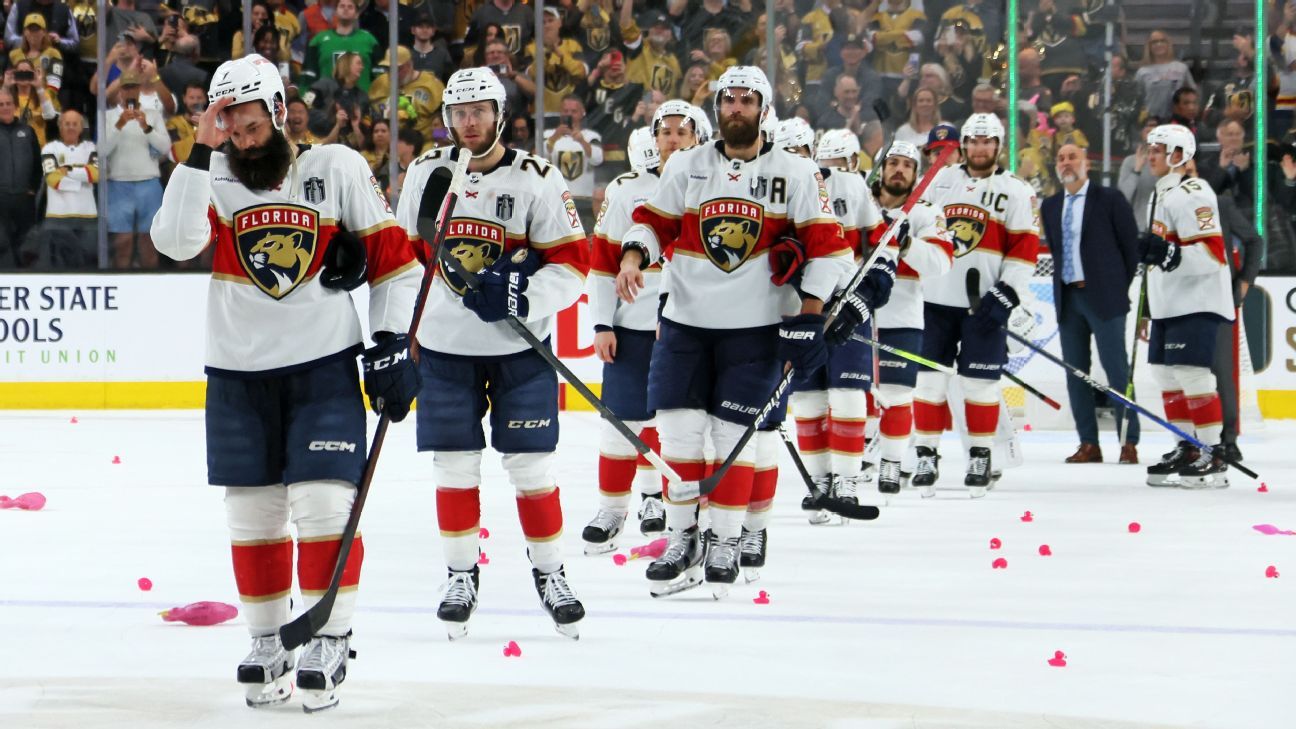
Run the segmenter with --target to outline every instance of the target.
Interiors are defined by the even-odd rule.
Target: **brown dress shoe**
[[[1081,443],[1076,452],[1065,460],[1066,463],[1101,463],[1103,459],[1100,447],[1095,444],[1085,443]]]
[[[1119,464],[1139,464],[1138,456],[1136,444],[1124,444],[1121,448]]]

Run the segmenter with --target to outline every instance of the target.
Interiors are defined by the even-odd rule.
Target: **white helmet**
[[[660,166],[660,153],[651,127],[644,126],[633,130],[629,136],[627,147],[627,155],[630,166],[633,171],[641,171]]]
[[[693,122],[698,144],[702,144],[710,141],[713,135],[713,128],[705,112],[699,107],[689,104],[689,117]]]
[[[692,120],[691,111],[692,105],[687,102],[675,99],[665,101],[658,106],[653,116],[651,124],[651,132],[655,135],[659,130],[663,120],[667,117],[672,116],[678,116],[683,117],[688,120]]]
[[[1005,133],[1003,125],[995,114],[989,113],[975,113],[968,117],[961,129],[960,134],[961,139],[965,142],[971,137],[981,136],[994,138],[1002,145],[1004,141]]]
[[[1175,149],[1180,149],[1183,153],[1183,158],[1179,165],[1171,165],[1172,169],[1187,162],[1194,157],[1196,149],[1195,138],[1190,129],[1178,124],[1163,124],[1157,126],[1150,131],[1147,137],[1147,145],[1160,144],[1166,146],[1167,164]]]
[[[921,155],[917,147],[908,141],[897,140],[892,142],[883,158],[883,162],[887,158],[894,156],[903,157],[911,160],[915,163],[916,169],[921,169],[922,163]]]
[[[761,68],[754,66],[734,66],[725,70],[716,83],[714,99],[714,104],[717,121],[719,121],[721,93],[730,88],[742,88],[749,89],[759,94],[761,99],[761,119],[772,112],[773,102],[773,91],[767,77]]]
[[[858,157],[861,147],[857,136],[848,129],[835,129],[826,131],[821,136],[815,151],[815,161],[821,164],[826,160],[839,159],[845,159],[847,163],[847,170],[856,171],[858,164]]]
[[[794,116],[779,123],[775,132],[775,145],[789,150],[805,146],[809,150],[814,149],[814,131],[805,120]]]
[[[779,122],[775,109],[771,108],[762,120],[760,124],[760,132],[766,141],[773,142],[775,138],[777,129]]]
[[[233,97],[232,105],[255,101],[264,102],[275,129],[282,130],[286,119],[286,95],[280,71],[276,65],[258,54],[252,53],[237,59],[224,62],[217,69],[208,91],[208,102],[214,104],[220,98]],[[224,128],[223,121],[218,117],[218,128]]]
[[[495,141],[487,151],[477,157],[489,155],[501,138],[505,124],[506,106],[506,91],[495,74],[489,67],[476,67],[459,70],[453,73],[446,84],[442,97],[441,113],[444,126],[453,133],[449,108],[454,105],[480,101],[491,101],[495,103],[496,117],[496,128]]]

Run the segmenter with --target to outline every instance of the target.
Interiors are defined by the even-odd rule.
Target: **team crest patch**
[[[235,246],[239,262],[252,282],[266,294],[278,300],[288,295],[305,279],[316,251],[318,238],[318,215],[316,211],[302,206],[274,204],[257,206],[238,212],[234,218]]]
[[[946,226],[951,235],[954,246],[954,257],[960,257],[974,250],[981,242],[986,230],[989,216],[987,212],[977,207],[964,204],[954,204],[945,207]]]
[[[502,194],[497,196],[496,201],[496,217],[503,221],[509,221],[513,215],[515,202],[513,195]]]
[[[1195,215],[1199,225],[1200,230],[1205,231],[1216,229],[1215,217],[1215,213],[1213,209],[1208,206],[1203,206],[1195,210]]]
[[[505,230],[502,226],[496,223],[470,218],[453,218],[447,227],[446,236],[443,246],[459,267],[471,273],[479,272],[499,259],[504,250]],[[467,286],[463,279],[454,271],[448,273],[442,268],[441,273],[448,286],[460,296],[467,292]]]
[[[572,229],[580,229],[581,224],[579,215],[574,201],[569,191],[564,191],[562,197],[567,215],[569,219],[569,223]]]
[[[319,177],[313,177],[306,180],[303,184],[303,195],[308,202],[318,205],[324,201],[326,196],[325,189],[325,183],[323,179]]]
[[[742,199],[719,199],[703,203],[699,210],[699,223],[703,249],[712,263],[727,273],[736,269],[751,256],[761,235],[763,220],[763,207]]]
[[[828,214],[832,214],[833,210],[832,208],[824,179],[821,173],[815,172],[815,178],[817,183],[819,199],[821,204],[821,212]]]
[[[372,176],[371,175],[370,180],[372,188],[383,206],[386,212],[390,214],[392,211],[390,204],[384,192],[381,184],[377,181],[376,177]]]

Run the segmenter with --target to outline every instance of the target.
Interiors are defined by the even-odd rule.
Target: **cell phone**
[[[179,22],[179,15],[171,15],[166,19],[165,24],[173,29],[178,28]]]
[[[506,64],[491,64],[489,66],[496,75],[501,76],[506,72],[508,68]]]
[[[133,111],[139,109],[139,105],[137,100],[127,100],[127,108]]]
[[[572,127],[573,125],[573,117],[569,115],[564,115],[560,117],[560,124],[565,126]]]
[[[17,81],[33,81],[35,77],[34,71],[19,70],[14,72],[14,79]]]

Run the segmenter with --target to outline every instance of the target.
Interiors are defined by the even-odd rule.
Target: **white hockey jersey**
[[[854,275],[857,267],[872,251],[886,230],[881,213],[862,175],[846,171],[821,168],[820,173],[824,180],[825,188],[829,197],[834,215],[842,226],[844,237],[855,259],[855,265],[845,273],[838,288],[846,286]],[[894,247],[882,254],[894,260],[898,254],[898,247]]]
[[[47,143],[42,150],[42,169],[47,187],[47,219],[94,219],[97,215],[94,188],[99,179],[98,161],[94,143],[87,140],[70,147],[58,139]]]
[[[655,261],[643,272],[644,286],[632,304],[619,300],[615,290],[615,279],[620,270],[621,238],[634,223],[632,216],[635,208],[647,201],[660,179],[660,170],[655,168],[645,171],[633,171],[620,175],[606,188],[604,200],[594,230],[588,286],[590,310],[596,330],[612,327],[620,327],[641,331],[654,331],[657,325],[658,298],[662,275],[661,265]]]
[[[297,160],[277,190],[251,191],[234,176],[223,153],[211,152],[209,171],[186,165],[178,166],[165,190],[162,205],[151,226],[152,241],[160,252],[176,260],[190,260],[214,242],[213,272],[208,294],[206,363],[208,373],[277,374],[302,369],[324,358],[359,351],[363,334],[349,293],[323,287],[317,280],[328,244],[341,226],[361,239],[367,250],[371,331],[406,332],[409,326],[422,271],[405,232],[398,228],[383,193],[362,156],[346,146],[299,147]]]
[[[953,259],[953,246],[941,211],[929,202],[920,200],[909,211],[909,239],[906,247],[904,240],[895,242],[900,246],[900,258],[897,268],[896,280],[888,301],[878,312],[878,325],[880,329],[907,328],[924,329],[923,303],[923,282],[941,277],[951,270]],[[900,215],[900,208],[886,210],[884,214],[890,218]]]
[[[549,159],[556,167],[566,181],[571,195],[582,198],[591,198],[594,190],[595,175],[594,168],[602,164],[604,160],[601,136],[593,130],[584,129],[580,133],[591,146],[591,150],[588,155],[580,143],[567,135],[557,140],[551,149],[547,145]],[[546,146],[553,134],[553,130],[548,130],[545,134]]]
[[[968,172],[965,164],[940,170],[922,197],[942,210],[953,247],[953,264],[949,275],[923,279],[923,294],[927,302],[964,308],[971,306],[966,289],[967,271],[974,269],[981,271],[978,298],[1000,281],[1009,284],[1022,298],[1026,296],[1029,280],[1034,274],[1039,246],[1039,228],[1038,205],[1033,188],[1027,182],[1000,168],[985,178],[974,178]]]
[[[623,238],[623,247],[643,248],[652,262],[664,252],[669,261],[669,296],[662,316],[676,323],[707,329],[746,328],[778,324],[796,293],[791,287],[777,287],[772,281],[767,251],[780,235],[796,235],[807,251],[800,289],[809,295],[827,302],[853,260],[816,164],[767,142],[755,158],[747,162],[726,157],[722,140],[674,153],[649,201],[633,212],[636,224]]]
[[[1152,319],[1162,319],[1197,313],[1212,313],[1231,321],[1235,318],[1231,277],[1221,226],[1217,197],[1209,184],[1197,178],[1169,173],[1156,182],[1155,209],[1149,212],[1151,232],[1179,245],[1181,249],[1181,264],[1170,273],[1155,265],[1148,268],[1148,305]]]
[[[525,294],[530,309],[524,324],[542,340],[550,335],[555,315],[579,299],[589,268],[588,244],[575,205],[561,174],[548,162],[524,152],[508,149],[497,166],[486,172],[469,172],[463,196],[458,200],[442,246],[468,270],[476,272],[520,248],[529,248],[539,255],[544,264],[529,279]],[[468,289],[458,274],[445,275],[438,266],[418,332],[419,345],[439,353],[483,357],[513,354],[530,348],[504,321],[486,323],[462,304],[461,297]],[[398,207],[397,219],[421,251],[427,248],[417,230],[419,202],[432,170],[452,166],[460,150],[446,146],[428,152],[417,159],[406,174],[404,198],[408,203]]]

